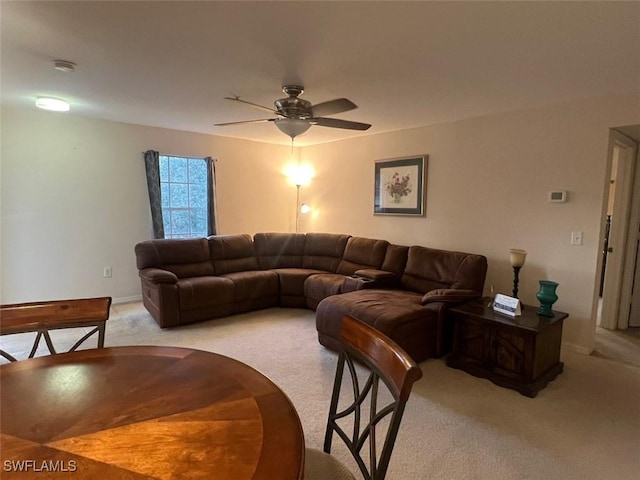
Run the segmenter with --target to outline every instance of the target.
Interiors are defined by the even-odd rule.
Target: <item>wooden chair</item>
[[[105,337],[105,323],[109,319],[112,297],[94,298],[60,300],[0,305],[0,335],[6,335],[33,332],[37,332],[31,351],[28,358],[33,358],[37,352],[41,339],[44,339],[51,355],[57,353],[50,335],[50,330],[77,328],[94,327],[74,344],[68,352],[73,352],[90,337],[98,333],[97,348],[103,348]],[[19,360],[9,353],[0,349],[0,355],[11,362]]]
[[[325,437],[323,452],[308,448],[305,454],[305,480],[330,480],[355,479],[348,469],[330,454],[334,432],[341,438],[353,456],[365,480],[384,480],[406,403],[414,383],[422,377],[422,372],[413,360],[393,341],[373,328],[349,316],[345,316],[342,322],[340,335],[343,346],[339,356]],[[353,398],[347,406],[338,410],[341,393],[348,388],[352,390]],[[368,377],[362,385],[357,373],[359,365],[364,368]],[[346,389],[342,388],[345,366],[349,373],[351,382],[345,381]],[[390,402],[379,408],[380,396],[386,403],[385,394]],[[377,445],[379,431],[383,436],[381,449]],[[380,379],[388,392],[379,391]],[[348,429],[341,426],[346,422],[350,423]]]

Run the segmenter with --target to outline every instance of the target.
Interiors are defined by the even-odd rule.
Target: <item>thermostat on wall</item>
[[[549,201],[552,202],[566,202],[567,195],[567,191],[550,191],[548,195]]]

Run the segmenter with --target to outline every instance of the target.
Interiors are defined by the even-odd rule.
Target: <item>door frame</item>
[[[627,224],[627,236],[624,262],[622,276],[622,285],[617,326],[618,329],[627,329],[629,326],[629,321],[634,280],[640,272],[636,273],[636,264],[640,235],[640,167],[638,167],[638,145],[634,140],[623,134],[616,132],[620,137],[626,149],[625,154],[634,167],[631,197],[631,202]]]
[[[615,129],[611,129],[608,149],[606,186],[603,202],[602,227],[600,232],[604,232],[609,200],[609,195],[614,164],[613,160],[615,149],[618,148],[620,153],[617,161],[616,178],[610,238],[614,240],[612,247],[616,255],[608,256],[602,300],[602,307],[599,326],[611,330],[627,328],[630,309],[630,304],[635,268],[638,234],[640,227],[640,168],[635,168],[637,146],[636,142]],[[604,238],[601,238],[599,251],[601,256],[604,246]]]

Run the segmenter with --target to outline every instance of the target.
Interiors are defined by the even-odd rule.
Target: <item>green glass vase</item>
[[[554,316],[551,306],[559,299],[556,293],[556,290],[559,284],[557,282],[545,280],[540,280],[539,283],[540,288],[536,295],[537,298],[540,303],[540,306],[537,311],[537,315],[552,317]]]

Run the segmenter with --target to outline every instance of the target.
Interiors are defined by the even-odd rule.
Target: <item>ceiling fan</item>
[[[275,109],[256,104],[242,99],[237,96],[233,97],[224,97],[225,99],[246,104],[277,115],[277,118],[262,119],[221,123],[215,124],[215,126],[222,126],[251,123],[273,122],[282,132],[291,137],[292,141],[297,136],[307,131],[312,125],[353,130],[366,130],[370,128],[370,124],[331,118],[325,116],[344,112],[358,108],[355,104],[344,97],[313,105],[308,101],[298,97],[304,92],[304,87],[297,85],[284,85],[281,90],[288,96],[274,101]]]

